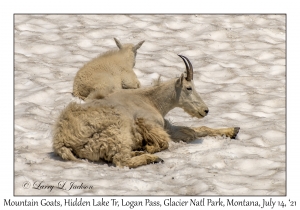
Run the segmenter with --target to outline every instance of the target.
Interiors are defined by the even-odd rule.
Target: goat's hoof
[[[231,139],[235,139],[240,129],[240,127],[234,127],[234,133],[231,138]]]
[[[154,163],[164,163],[164,160],[160,158],[157,158]]]

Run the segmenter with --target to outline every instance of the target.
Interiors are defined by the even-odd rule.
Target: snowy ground
[[[15,15],[15,73],[15,152],[14,156],[15,180],[15,195],[286,195],[286,73],[285,42],[286,32],[284,15],[47,15]],[[194,68],[194,80],[199,93],[210,109],[209,115],[201,120],[191,117],[180,109],[173,110],[165,117],[176,124],[189,126],[230,127],[237,126],[242,127],[236,140],[221,137],[217,138],[207,137],[199,139],[190,144],[182,143],[171,143],[169,150],[157,154],[165,163],[144,166],[136,169],[122,169],[101,163],[84,163],[64,162],[52,152],[52,127],[61,110],[71,101],[80,101],[71,95],[74,76],[81,66],[99,54],[111,49],[116,49],[113,37],[117,37],[123,43],[130,42],[135,44],[142,40],[146,41],[138,51],[135,71],[143,86],[148,86],[161,74],[164,81],[178,76],[184,71],[184,64],[177,54],[185,55],[192,61]],[[51,187],[65,183],[65,188],[69,187],[73,181],[77,185],[84,185],[88,188],[65,190]]]

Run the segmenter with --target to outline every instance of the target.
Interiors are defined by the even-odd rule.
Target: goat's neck
[[[172,80],[172,81],[167,82],[159,85],[152,88],[147,92],[147,96],[150,101],[154,106],[161,114],[163,117],[171,110],[177,106],[176,94],[175,85],[175,81]]]

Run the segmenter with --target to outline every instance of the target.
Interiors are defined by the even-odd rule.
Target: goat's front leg
[[[224,128],[218,129],[213,129],[205,126],[201,126],[201,127],[192,128],[196,133],[197,137],[214,136],[222,136],[224,135],[231,138],[231,139],[235,139],[240,129],[239,127]]]
[[[235,138],[238,133],[240,128],[238,127],[215,129],[209,128],[205,126],[192,128],[193,127],[180,126],[176,126],[171,124],[169,121],[165,120],[165,128],[173,141],[177,142],[179,141],[190,142],[198,138],[208,136],[222,136],[224,135],[233,139]]]

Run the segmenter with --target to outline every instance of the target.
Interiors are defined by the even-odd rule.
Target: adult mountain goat
[[[133,70],[135,64],[135,60],[137,51],[142,45],[144,41],[139,42],[137,45],[130,44],[126,44],[122,45],[115,37],[114,39],[119,49],[119,50],[108,51],[84,65],[77,73],[74,79],[73,88],[73,95],[78,97],[84,100],[88,97],[89,99],[98,98],[102,98],[118,89],[135,89],[140,87],[140,83],[137,78]]]
[[[115,165],[121,167],[126,166],[132,168],[151,163],[155,163],[163,161],[152,153],[167,149],[171,139],[178,141],[183,141],[188,142],[200,137],[209,136],[224,135],[235,138],[239,130],[238,127],[219,129],[213,129],[206,127],[200,127],[192,128],[181,126],[172,126],[164,117],[169,111],[176,107],[181,107],[193,117],[202,118],[206,116],[209,112],[208,108],[197,93],[194,86],[193,79],[193,68],[191,63],[186,57],[179,55],[183,60],[186,66],[187,72],[187,78],[182,74],[180,78],[173,79],[153,87],[130,90],[121,90],[111,94],[103,99],[97,100],[93,100],[85,104],[70,103],[61,114],[56,124],[54,132],[53,147],[55,152],[65,160],[78,160],[78,158],[87,159],[93,161],[98,161],[101,159],[111,162]]]

